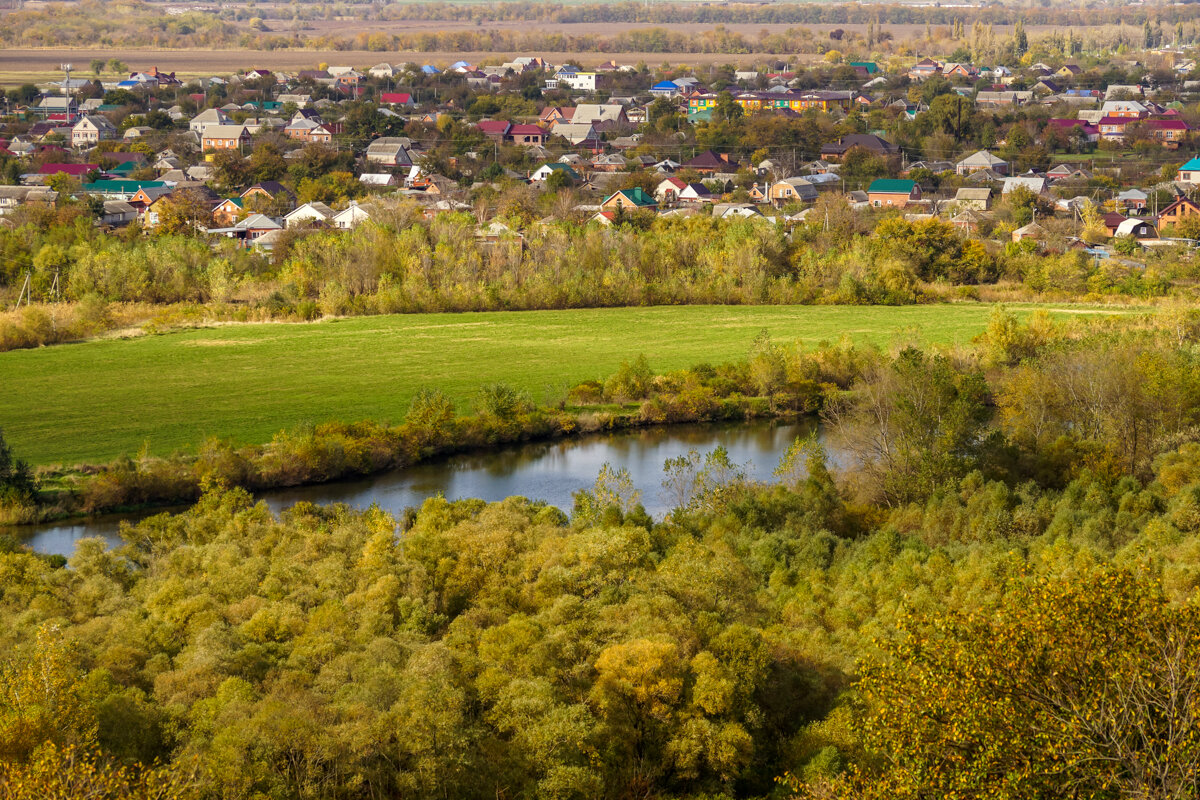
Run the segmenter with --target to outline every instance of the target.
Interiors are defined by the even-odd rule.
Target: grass
[[[124,340],[108,340],[0,353],[0,426],[17,454],[36,464],[103,462],[146,446],[157,454],[189,449],[211,435],[243,442],[263,442],[283,428],[331,419],[400,421],[414,392],[424,386],[440,387],[466,410],[479,386],[500,380],[530,391],[539,400],[578,381],[608,376],[623,361],[644,353],[657,371],[742,358],[757,333],[765,328],[776,341],[835,341],[845,334],[859,341],[885,345],[899,335],[937,343],[966,343],[984,328],[991,306],[980,304],[899,307],[686,307],[378,316],[305,324],[261,324],[226,326]]]

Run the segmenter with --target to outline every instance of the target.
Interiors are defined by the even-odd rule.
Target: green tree
[[[906,348],[894,361],[870,369],[856,384],[850,396],[831,404],[826,412],[836,439],[862,466],[860,491],[891,506],[924,499],[939,486],[959,479],[975,467],[984,428],[989,418],[987,384],[980,372],[956,370],[945,356],[929,356],[913,348]]]
[[[885,645],[886,657],[868,662],[856,687],[857,725],[867,750],[880,756],[842,785],[849,797],[900,799],[967,794],[997,798],[1066,797],[1189,797],[1200,767],[1200,608],[1169,604],[1156,582],[1115,569],[1061,580],[1028,580],[1012,585],[997,606],[927,619],[912,616],[903,623],[901,636]]]

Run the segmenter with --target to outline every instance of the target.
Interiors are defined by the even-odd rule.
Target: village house
[[[36,109],[38,116],[45,121],[70,126],[78,120],[80,112],[76,99],[72,96],[62,97],[49,96],[42,99]]]
[[[955,172],[959,175],[969,175],[983,169],[990,169],[998,174],[1004,175],[1008,174],[1009,166],[1007,162],[985,150],[981,150],[957,162],[955,166]]]
[[[482,120],[476,124],[476,128],[483,134],[489,138],[498,141],[504,140],[512,126],[511,122],[504,120]]]
[[[1011,237],[1014,243],[1028,239],[1034,241],[1044,241],[1048,234],[1045,228],[1035,222],[1031,223],[1016,229],[1012,232]]]
[[[677,197],[680,204],[696,204],[709,203],[713,202],[713,194],[703,183],[690,183],[680,190]]]
[[[832,143],[822,146],[820,153],[822,160],[833,161],[840,161],[848,151],[854,148],[859,148],[873,155],[887,157],[897,154],[900,150],[895,145],[873,134],[849,134]]]
[[[314,227],[326,224],[333,218],[334,212],[328,205],[319,201],[313,201],[297,207],[283,217],[284,228]]]
[[[911,202],[921,200],[921,189],[913,180],[897,179],[875,179],[870,185],[867,191],[869,204],[874,208],[887,207],[903,208]]]
[[[517,145],[529,147],[540,147],[545,144],[547,135],[545,130],[538,125],[528,124],[515,124],[510,127],[505,136],[506,140]]]
[[[370,220],[370,215],[369,211],[357,202],[352,200],[349,204],[347,208],[335,214],[330,220],[332,226],[339,229],[348,230],[355,228],[362,223]]]
[[[990,210],[992,190],[986,187],[964,187],[958,189],[955,195],[954,202],[959,209],[983,212]]]
[[[1145,131],[1165,148],[1173,150],[1179,148],[1186,139],[1190,129],[1187,123],[1180,119],[1147,119],[1143,124]]]
[[[333,136],[332,129],[324,123],[313,119],[297,115],[283,130],[284,135],[293,140],[308,143],[331,143]]]
[[[575,111],[575,107],[546,106],[538,117],[543,124],[551,126],[563,122],[572,122]]]
[[[198,114],[189,121],[189,130],[194,133],[198,134],[202,137],[208,127],[212,126],[229,124],[229,118],[227,114],[219,109],[211,108],[203,111]]]
[[[1200,215],[1200,206],[1186,197],[1180,197],[1158,213],[1159,226],[1176,225],[1185,218]]]
[[[1178,168],[1177,181],[1194,185],[1200,185],[1200,157],[1194,157]]]
[[[664,179],[657,185],[654,192],[654,196],[660,205],[670,206],[675,204],[678,200],[679,194],[688,184],[680,178],[672,176]]]
[[[232,124],[230,125],[211,125],[206,127],[201,139],[201,149],[205,151],[229,149],[240,149],[250,143],[250,135],[243,125]]]
[[[581,178],[579,174],[571,165],[559,162],[544,164],[532,173],[529,178],[531,182],[540,183],[544,182],[553,174],[557,172],[563,174],[572,184],[576,184],[580,182]]]
[[[580,104],[576,106],[570,118],[570,122],[577,124],[591,124],[600,132],[629,126],[629,122],[625,107],[619,104],[611,103],[604,104]]]
[[[591,123],[573,123],[560,123],[555,126],[552,133],[567,140],[572,146],[586,148],[598,153],[603,150],[603,144],[598,133]]]
[[[99,115],[89,115],[82,118],[72,128],[71,142],[74,147],[78,148],[94,146],[102,141],[119,139],[119,131],[107,118]]]
[[[225,227],[233,225],[240,219],[247,215],[242,198],[225,198],[212,209],[212,219],[218,226]]]
[[[740,165],[728,154],[720,154],[708,149],[682,164],[682,169],[688,169],[707,175],[724,172],[735,172]]]
[[[392,167],[401,167],[412,166],[412,157],[408,150],[411,140],[405,137],[381,137],[372,141],[368,146],[365,152],[365,160],[369,163]]]
[[[1116,230],[1113,236],[1122,237],[1129,237],[1140,240],[1149,239],[1159,239],[1158,231],[1152,223],[1146,220],[1131,218],[1121,223]]]
[[[244,202],[252,207],[264,204],[271,204],[281,208],[285,207],[289,210],[295,207],[296,200],[295,195],[286,187],[276,181],[264,181],[252,185],[241,193],[240,197]]]
[[[654,210],[657,205],[656,200],[640,188],[636,188],[617,191],[603,200],[601,204],[601,210],[615,211],[619,209],[624,209],[629,211],[644,210]]]
[[[774,207],[779,208],[790,203],[811,202],[816,200],[818,195],[816,187],[809,181],[801,177],[792,177],[781,180],[770,185],[766,194],[767,199]]]

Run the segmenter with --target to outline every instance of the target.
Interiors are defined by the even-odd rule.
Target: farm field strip
[[[146,446],[157,455],[193,448],[208,435],[244,442],[265,442],[277,431],[310,421],[401,420],[414,393],[423,386],[441,388],[466,412],[479,386],[501,381],[529,391],[539,402],[579,381],[608,376],[623,362],[644,353],[657,371],[743,358],[758,332],[766,329],[775,341],[837,341],[843,336],[884,346],[899,337],[934,343],[967,343],[984,328],[992,307],[983,303],[901,307],[775,306],[709,306],[377,316],[302,324],[256,324],[225,326],[123,340],[102,340],[0,354],[0,426],[17,454],[35,463],[103,462]],[[1021,315],[1034,306],[1012,306]],[[1062,308],[1063,317],[1081,309]]]

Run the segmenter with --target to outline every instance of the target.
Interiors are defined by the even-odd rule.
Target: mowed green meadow
[[[156,455],[191,449],[211,435],[243,443],[268,441],[275,432],[306,422],[372,420],[400,422],[413,395],[420,387],[440,387],[466,411],[480,385],[502,381],[531,392],[537,401],[578,381],[609,376],[622,362],[644,353],[656,371],[743,358],[756,335],[765,328],[776,341],[838,341],[843,335],[884,346],[898,337],[936,343],[967,343],[984,328],[992,308],[984,303],[901,307],[767,306],[710,306],[377,316],[298,324],[231,325],[121,340],[106,340],[0,353],[0,425],[16,454],[36,464],[104,462],[147,446]],[[1027,314],[1033,307],[1015,306],[1016,313]]]

